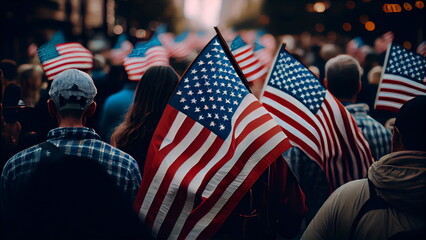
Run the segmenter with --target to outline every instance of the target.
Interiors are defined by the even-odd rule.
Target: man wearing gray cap
[[[53,81],[49,93],[48,107],[49,113],[57,119],[59,127],[49,131],[47,141],[24,150],[18,153],[8,160],[5,166],[1,177],[0,186],[0,192],[3,215],[13,210],[13,202],[20,190],[19,187],[22,182],[25,182],[37,167],[40,161],[54,160],[56,155],[74,155],[95,160],[101,165],[112,178],[121,191],[133,200],[138,190],[141,179],[141,175],[137,163],[131,156],[116,148],[100,140],[99,135],[92,129],[84,127],[87,118],[92,116],[96,109],[96,104],[94,100],[97,90],[91,77],[87,74],[79,70],[73,69],[69,69],[57,75]]]

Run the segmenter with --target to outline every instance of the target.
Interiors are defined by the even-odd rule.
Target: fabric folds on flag
[[[134,47],[130,55],[127,56],[124,60],[123,65],[127,73],[129,80],[134,81],[139,81],[147,69],[152,66],[165,65],[169,65],[169,57],[168,52],[156,36],[154,36],[150,41],[137,43]]]
[[[84,70],[93,68],[93,54],[87,49],[79,43],[75,42],[65,42],[65,38],[61,32],[57,32],[52,38],[51,40],[38,48],[38,55],[43,68],[48,80],[53,80],[56,75],[65,70],[70,69],[77,69]]]
[[[271,71],[268,77],[262,100],[265,107],[274,117],[288,136],[293,145],[297,146],[320,165],[325,172],[330,184],[333,189],[349,181],[365,177],[368,169],[373,160],[369,146],[353,118],[347,110],[321,85],[316,77],[304,66],[288,53],[283,45],[278,53]]]
[[[213,235],[225,220],[246,192],[272,162],[291,146],[287,137],[260,102],[247,89],[224,52],[224,51],[217,35],[205,47],[187,70],[170,100],[152,138],[145,165],[144,176],[135,204],[140,214],[156,239],[207,239]]]
[[[245,76],[248,82],[251,82],[266,77],[266,73],[267,73],[266,69],[262,66],[257,58],[254,54],[253,48],[246,43],[244,41],[241,36],[237,36],[231,44],[231,50],[238,64]]]
[[[426,95],[426,57],[407,50],[401,46],[394,43],[389,45],[385,60],[384,69],[378,89],[375,105],[375,109],[381,110],[385,110],[394,112],[398,112],[401,106],[406,102],[419,95]]]

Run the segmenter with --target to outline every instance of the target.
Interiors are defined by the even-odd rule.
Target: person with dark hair
[[[3,230],[0,234],[0,238],[5,239],[150,239],[150,234],[141,222],[133,208],[132,201],[117,186],[114,180],[96,160],[77,156],[63,154],[57,149],[53,149],[51,155],[42,158],[34,171],[29,177],[30,181],[24,183],[20,189],[16,205],[19,206],[8,221],[4,223]]]
[[[142,77],[137,87],[132,105],[126,115],[124,121],[115,130],[111,138],[111,144],[116,147],[132,155],[137,161],[142,172],[149,145],[153,134],[172,93],[177,85],[179,78],[175,71],[170,66],[155,66],[148,69]]]
[[[325,68],[325,75],[324,84],[329,91],[341,102],[352,115],[369,144],[373,157],[376,161],[386,154],[390,152],[391,142],[391,133],[385,127],[375,120],[369,115],[369,108],[367,104],[361,103],[355,104],[357,97],[362,85],[361,83],[362,69],[356,59],[348,55],[339,55],[327,61]]]
[[[369,170],[367,179],[356,180],[343,185],[332,194],[321,208],[304,233],[301,239],[424,239],[426,228],[426,204],[425,200],[426,182],[426,96],[418,96],[404,104],[397,114],[393,132],[392,153],[386,155],[372,165]]]
[[[47,143],[57,147],[66,154],[75,155],[97,160],[114,180],[119,189],[132,200],[137,193],[141,179],[141,175],[137,164],[133,157],[106,143],[100,140],[99,135],[92,129],[85,127],[86,119],[93,115],[96,108],[96,104],[93,100],[97,91],[92,79],[88,74],[76,69],[68,69],[55,76],[49,91],[50,98],[48,101],[48,107],[49,113],[57,119],[59,127],[49,131]],[[14,211],[13,204],[16,200],[19,187],[16,183],[20,181],[25,181],[32,173],[38,165],[42,156],[51,154],[49,150],[43,149],[41,144],[37,144],[16,154],[11,158],[7,162],[2,173],[0,183],[1,206],[4,216],[7,217],[9,212]]]

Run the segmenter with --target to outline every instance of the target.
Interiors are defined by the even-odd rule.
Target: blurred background
[[[119,34],[125,33],[134,42],[149,38],[159,25],[163,26],[167,31],[177,35],[185,31],[202,32],[214,31],[212,27],[217,25],[224,33],[228,30],[237,31],[256,29],[272,34],[280,42],[279,36],[289,34],[310,38],[316,35],[334,43],[360,37],[365,44],[373,45],[376,38],[389,31],[394,32],[395,40],[409,49],[414,48],[424,40],[425,0],[389,0],[385,1],[373,0],[329,0],[323,1],[307,0],[40,0],[36,1],[14,0],[1,0],[0,5],[0,25],[1,29],[0,46],[0,59],[11,58],[24,63],[34,49],[31,45],[39,46],[48,40],[52,33],[58,29],[64,31],[68,39],[81,42],[96,53],[111,47]]]

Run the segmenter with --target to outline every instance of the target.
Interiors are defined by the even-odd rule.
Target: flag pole
[[[219,39],[219,41],[226,55],[232,64],[236,72],[250,93],[252,93],[248,82],[234,57],[229,48],[220,31],[218,28],[219,27],[214,27]]]

